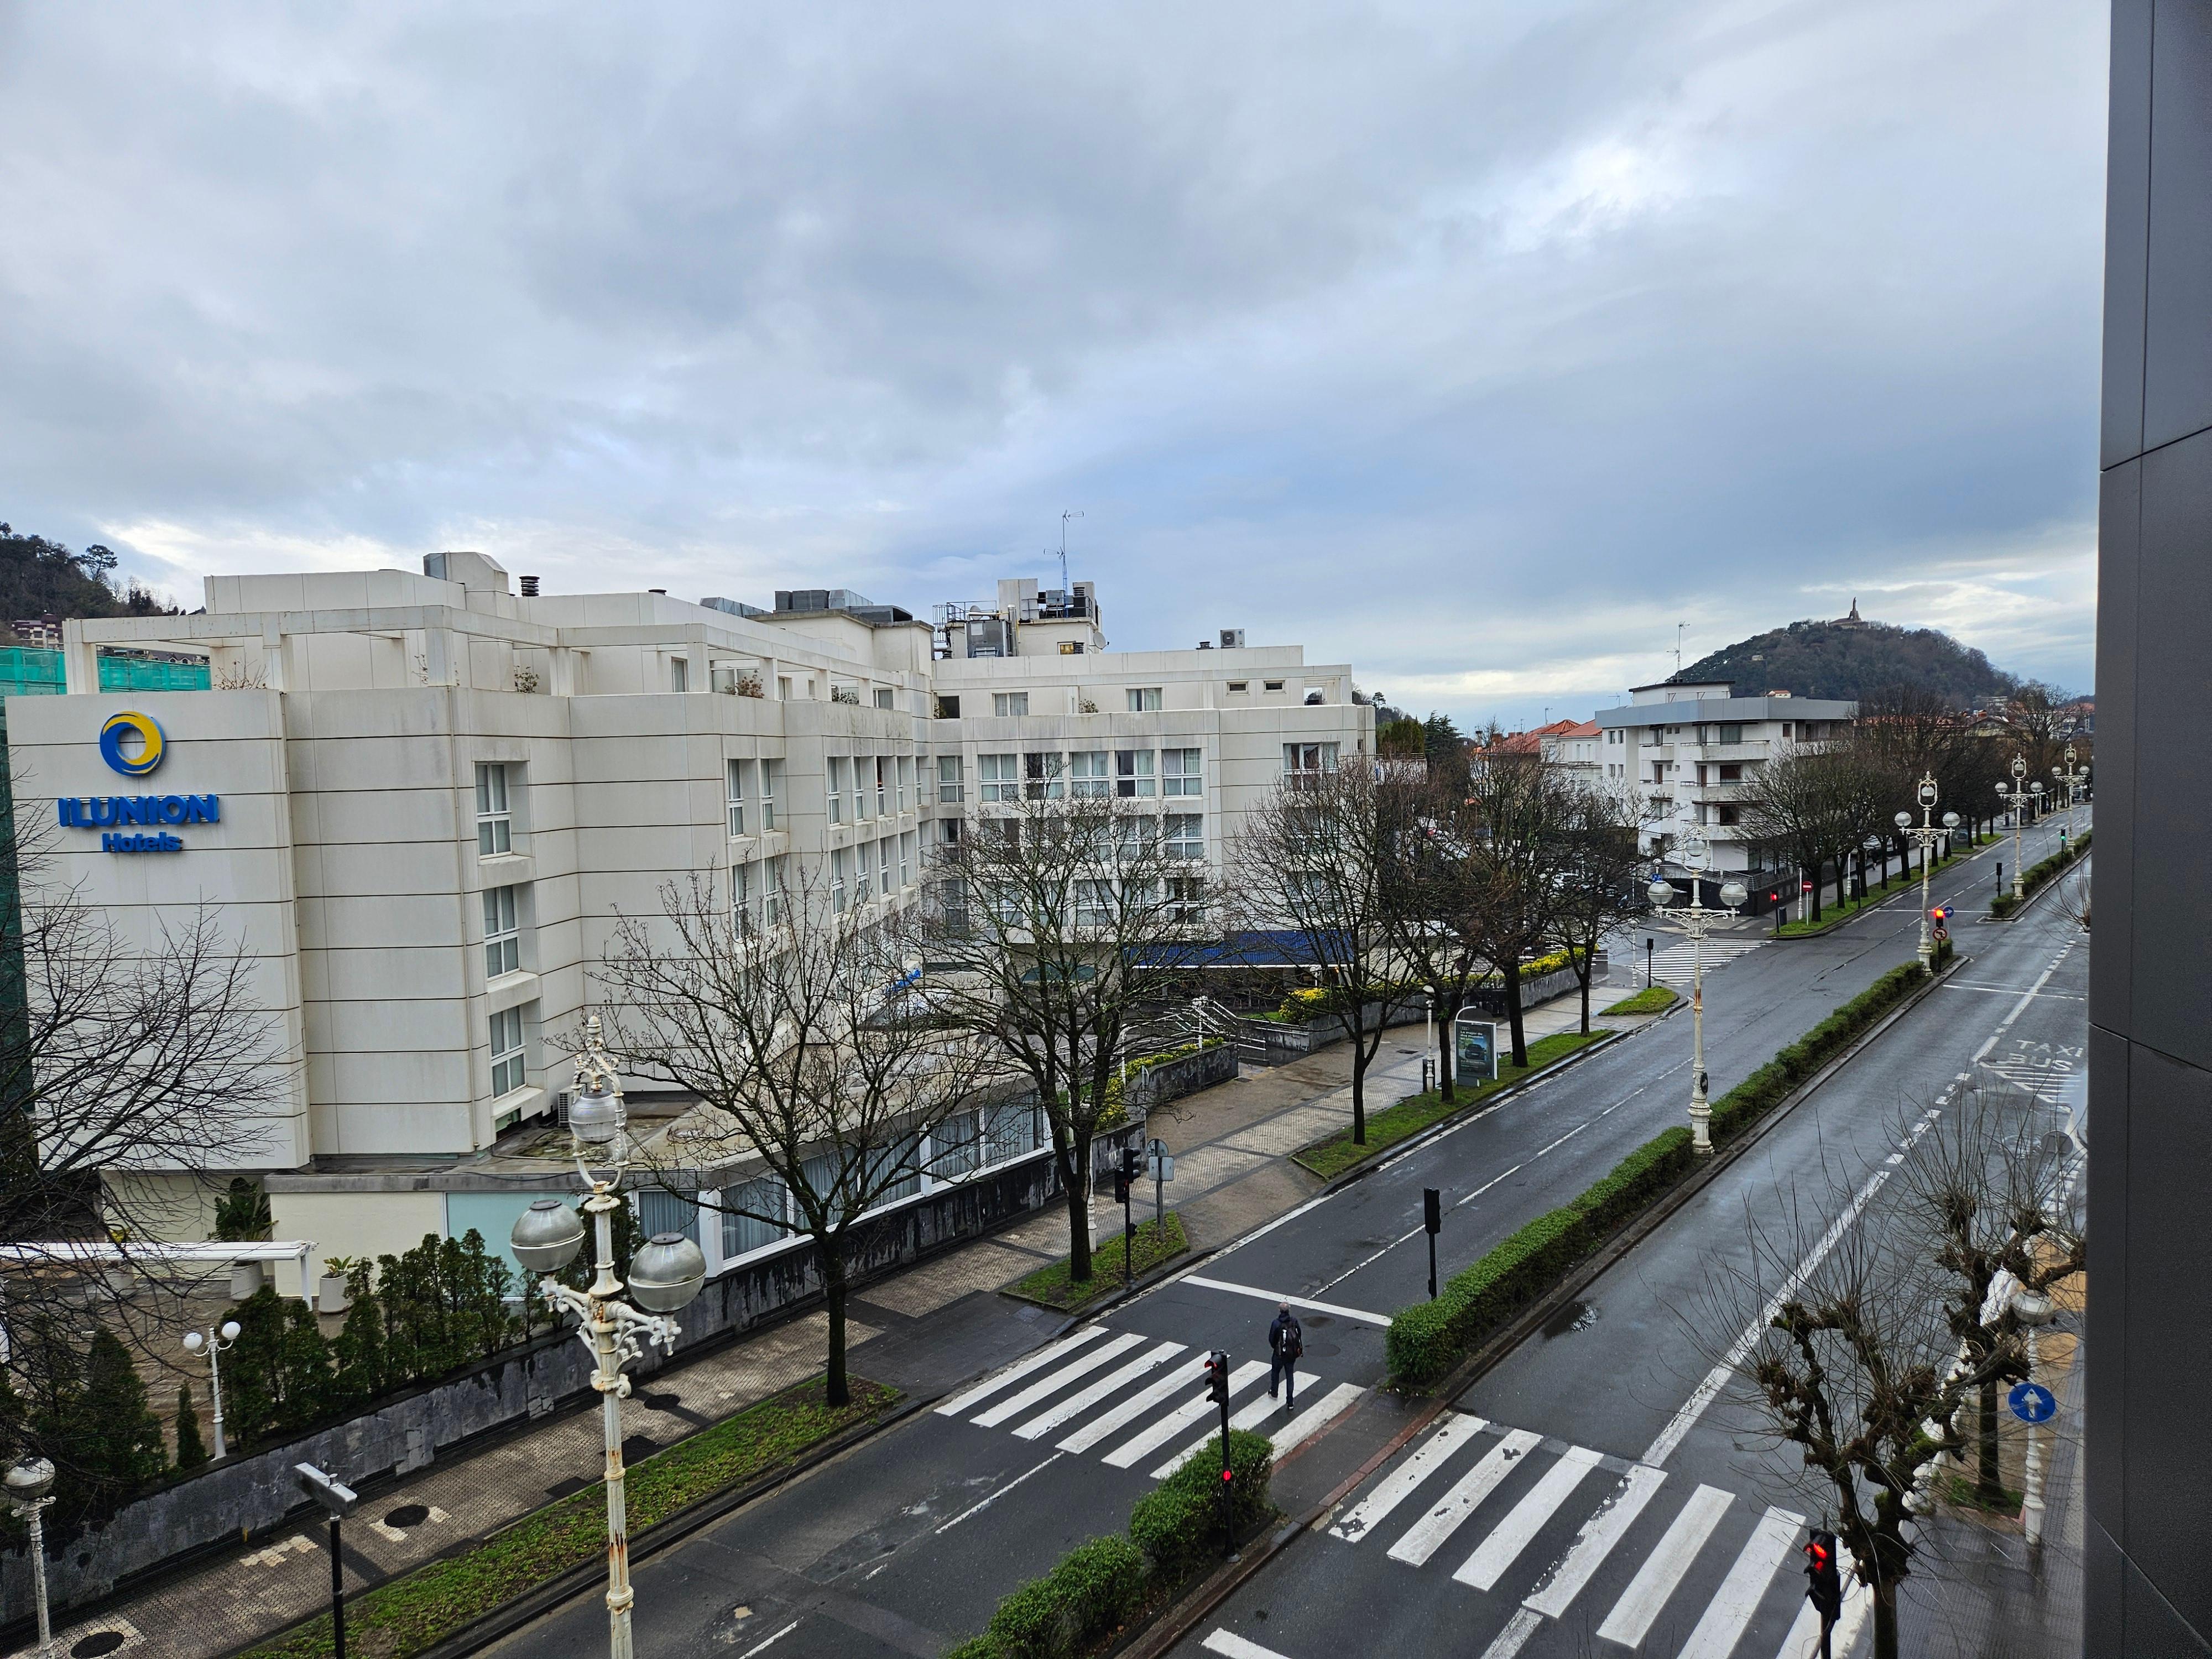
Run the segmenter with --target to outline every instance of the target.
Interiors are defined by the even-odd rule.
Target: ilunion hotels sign
[[[111,853],[184,851],[185,842],[161,826],[220,822],[218,795],[143,795],[66,798],[58,800],[59,823],[65,828],[101,829],[101,850]],[[143,713],[125,712],[112,715],[103,725],[99,742],[102,758],[112,769],[129,778],[144,777],[160,768],[169,744],[159,724]],[[151,831],[127,832],[123,826],[147,826]]]

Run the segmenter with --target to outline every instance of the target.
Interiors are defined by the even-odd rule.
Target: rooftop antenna
[[[1085,515],[1080,510],[1063,510],[1060,516],[1061,526],[1060,540],[1058,553],[1062,580],[1061,590],[1064,593],[1069,591],[1068,570],[1066,542],[1067,521],[1072,518],[1079,518]]]
[[[1675,672],[1678,677],[1682,671],[1682,645],[1684,633],[1686,628],[1686,623],[1678,623],[1678,639],[1674,653],[1675,663]]]

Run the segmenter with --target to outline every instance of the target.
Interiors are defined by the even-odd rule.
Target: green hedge
[[[944,1659],[1066,1659],[1093,1646],[1139,1612],[1151,1587],[1176,1583],[1218,1557],[1220,1547],[1219,1470],[1213,1453],[1193,1457],[1134,1507],[1127,1536],[1100,1536],[1079,1546],[1050,1571],[1018,1588],[1000,1602],[985,1632],[948,1651]],[[1244,1431],[1231,1431],[1232,1520],[1238,1535],[1271,1513],[1272,1444],[1266,1437]]]
[[[2002,893],[1991,902],[1990,915],[2000,920],[2007,918],[2049,882],[2067,869],[2087,852],[2092,833],[2085,833],[2063,854],[2053,854],[2029,868],[2022,877],[2022,896],[2016,900],[2009,892]]]

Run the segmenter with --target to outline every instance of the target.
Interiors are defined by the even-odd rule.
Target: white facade
[[[405,1202],[363,1172],[439,1170],[485,1152],[507,1128],[550,1111],[565,1058],[551,1040],[574,1030],[618,915],[657,912],[663,884],[704,872],[761,896],[777,859],[843,885],[849,904],[911,902],[940,822],[1031,772],[1158,802],[1177,836],[1215,866],[1242,811],[1294,767],[1372,750],[1372,710],[1353,703],[1347,665],[1307,666],[1300,647],[1109,653],[1090,616],[1013,624],[1014,656],[938,658],[928,623],[828,611],[741,615],[653,593],[517,597],[498,565],[474,553],[427,559],[446,578],[396,571],[209,579],[204,614],[69,623],[66,696],[10,700],[8,728],[18,817],[56,822],[66,799],[97,820],[116,799],[217,796],[216,818],[157,829],[178,850],[102,850],[112,827],[62,825],[53,870],[140,937],[200,899],[257,958],[259,997],[280,1014],[294,1076],[252,1168],[294,1173],[278,1185],[279,1227],[346,1253],[404,1247],[433,1225],[425,1182]],[[216,690],[98,693],[96,653],[105,644],[206,652]],[[149,715],[167,738],[158,771],[121,777],[101,757],[101,727],[121,710]]]
[[[1825,743],[1840,736],[1856,714],[1856,702],[1775,696],[1735,698],[1729,685],[1661,684],[1632,688],[1631,704],[1599,712],[1594,718],[1603,736],[1597,747],[1603,782],[1632,784],[1654,806],[1643,834],[1643,852],[1662,855],[1675,842],[1685,823],[1696,823],[1706,836],[1715,871],[1740,872],[1756,868],[1756,851],[1737,823],[1738,803],[1759,763],[1794,746]]]

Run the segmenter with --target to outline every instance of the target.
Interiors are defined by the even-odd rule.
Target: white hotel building
[[[538,1135],[567,1078],[560,1037],[576,1030],[617,914],[657,910],[663,885],[704,872],[759,896],[801,865],[856,905],[911,902],[942,823],[1050,769],[1075,786],[1158,800],[1166,836],[1216,866],[1242,813],[1291,769],[1372,750],[1373,712],[1354,702],[1348,665],[1308,666],[1298,647],[1110,653],[1089,584],[1062,593],[1004,582],[997,605],[952,606],[937,626],[840,591],[782,595],[775,611],[648,592],[541,596],[478,553],[428,556],[425,570],[210,578],[202,614],[68,623],[65,696],[10,698],[6,722],[16,813],[51,826],[53,879],[74,882],[131,938],[204,900],[255,958],[260,1000],[280,1018],[291,1081],[258,1131],[279,1237],[317,1241],[317,1256],[377,1253],[475,1226],[497,1243],[531,1193],[483,1176],[507,1149]],[[104,646],[205,653],[216,690],[100,693],[97,656]],[[164,738],[157,770],[121,777],[102,754],[102,729],[120,712],[147,716]],[[144,797],[160,823],[107,838]],[[169,795],[197,800],[185,822],[160,809]]]

